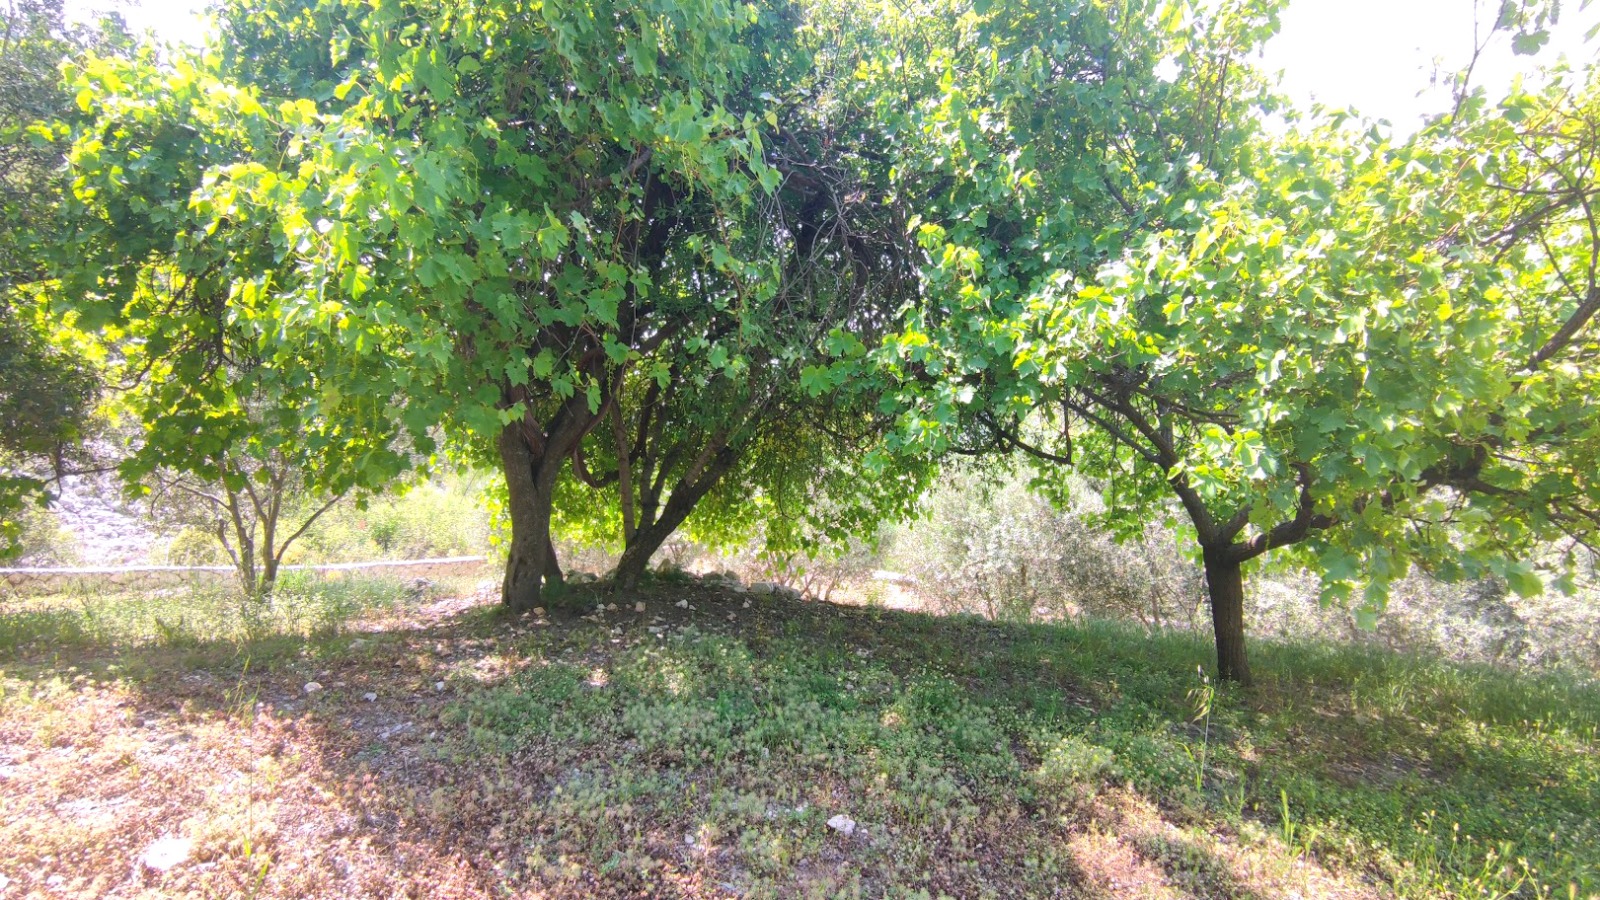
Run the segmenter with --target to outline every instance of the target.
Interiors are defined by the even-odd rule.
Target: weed
[[[1194,787],[1197,794],[1203,792],[1207,761],[1210,747],[1211,729],[1211,716],[1216,693],[1209,677],[1200,666],[1196,670],[1200,682],[1199,686],[1190,690],[1187,695],[1193,706],[1193,714],[1190,723],[1203,723],[1202,740],[1198,752],[1190,751],[1186,748],[1195,764]]]

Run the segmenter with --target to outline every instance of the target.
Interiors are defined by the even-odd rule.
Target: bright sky
[[[69,16],[81,18],[107,11],[121,12],[133,32],[152,31],[164,40],[198,45],[203,39],[206,25],[199,13],[207,4],[207,0],[67,0],[66,6]]]
[[[1366,115],[1387,119],[1407,132],[1424,116],[1448,106],[1448,91],[1432,87],[1434,72],[1451,73],[1465,67],[1472,54],[1474,0],[1291,0],[1279,35],[1266,46],[1263,63],[1266,70],[1283,70],[1283,91],[1304,107],[1316,100],[1333,107],[1353,106]],[[151,29],[166,40],[199,43],[205,26],[197,14],[206,0],[69,0],[69,10],[120,8],[134,30]],[[1600,38],[1586,44],[1582,34],[1600,21],[1600,1],[1583,13],[1569,0],[1550,45],[1535,60],[1552,61],[1563,52],[1576,67],[1593,62],[1600,54]],[[1512,55],[1507,37],[1501,36],[1475,69],[1474,82],[1500,92],[1516,73],[1532,68],[1534,59]],[[1499,0],[1476,0],[1482,15],[1489,16]]]
[[[1283,71],[1282,90],[1303,106],[1317,100],[1331,107],[1353,106],[1365,115],[1388,119],[1399,129],[1410,131],[1427,115],[1449,107],[1449,89],[1432,87],[1435,71],[1447,75],[1467,67],[1474,47],[1474,0],[1292,0],[1282,18],[1280,32],[1265,48],[1263,69]],[[1492,94],[1505,90],[1517,73],[1529,71],[1540,62],[1552,63],[1563,53],[1576,68],[1591,64],[1600,53],[1600,37],[1585,44],[1583,34],[1600,20],[1600,2],[1580,13],[1577,2],[1566,2],[1549,44],[1535,57],[1518,57],[1511,52],[1509,36],[1499,35],[1474,68],[1473,83],[1485,86]],[[1478,0],[1479,14],[1489,19],[1480,26],[1486,33],[1499,0]]]

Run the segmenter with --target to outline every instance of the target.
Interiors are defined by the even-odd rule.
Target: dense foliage
[[[62,196],[61,151],[33,129],[40,123],[69,115],[72,100],[56,75],[60,60],[89,51],[114,52],[125,40],[115,18],[93,27],[68,23],[61,0],[6,0],[0,4],[0,559],[20,551],[18,540],[25,506],[49,500],[48,486],[77,462],[81,445],[90,431],[100,388],[97,347],[92,339],[71,327],[73,320],[51,316],[35,288],[44,276],[54,214]]]
[[[619,3],[234,0],[204,53],[93,59],[66,69],[77,118],[38,132],[70,151],[71,199],[56,246],[57,303],[115,342],[145,434],[127,474],[172,470],[246,494],[287,468],[316,499],[374,492],[435,465],[441,450],[502,469],[511,535],[503,597],[512,610],[533,609],[561,580],[553,521],[620,545],[619,582],[630,585],[678,528],[725,536],[759,530],[793,546],[858,530],[912,505],[938,455],[1026,455],[1038,464],[1037,488],[1062,504],[1083,474],[1105,485],[1104,519],[1128,537],[1179,513],[1204,565],[1222,676],[1245,681],[1243,566],[1286,547],[1325,572],[1328,598],[1347,602],[1359,581],[1368,613],[1415,563],[1448,577],[1495,575],[1522,593],[1542,587],[1528,559],[1555,539],[1589,547],[1600,524],[1595,397],[1600,105],[1591,71],[1556,73],[1493,101],[1458,81],[1456,106],[1404,140],[1336,117],[1286,118],[1247,57],[1275,29],[1279,3],[1038,0],[927,4],[678,0]],[[1531,51],[1554,7],[1506,4],[1494,26]],[[813,497],[832,522],[793,513]]]
[[[1495,103],[1473,93],[1407,141],[1344,126],[1340,116],[1278,135],[1263,129],[1250,73],[1225,62],[1271,28],[1271,9],[1219,11],[1198,40],[1174,44],[1177,78],[1145,77],[1149,101],[1105,75],[1070,82],[1072,93],[1020,105],[1015,81],[932,119],[949,130],[950,155],[1026,166],[1009,189],[930,219],[919,233],[932,258],[926,307],[882,356],[906,408],[900,440],[978,452],[1025,452],[1058,480],[1066,470],[1107,479],[1109,503],[1128,535],[1180,504],[1202,553],[1223,677],[1246,681],[1242,566],[1271,550],[1302,544],[1326,574],[1329,596],[1347,600],[1353,581],[1365,581],[1367,611],[1380,609],[1386,585],[1417,561],[1449,576],[1498,574],[1523,593],[1541,588],[1526,560],[1540,543],[1560,539],[1588,547],[1600,522],[1600,485],[1591,477],[1596,448],[1593,315],[1600,310],[1596,90],[1590,74],[1560,74]],[[1059,160],[1036,158],[1044,141],[1018,142],[1041,109],[1067,108],[1096,86],[1110,95],[1089,112],[1107,117],[1099,139]],[[975,165],[961,177],[975,190],[1006,180]]]

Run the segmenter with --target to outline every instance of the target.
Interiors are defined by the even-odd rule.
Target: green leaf
[[[1537,30],[1529,32],[1525,32],[1514,35],[1512,42],[1513,52],[1518,55],[1533,55],[1539,52],[1550,39],[1550,33],[1546,30]]]
[[[1539,595],[1544,589],[1543,581],[1527,564],[1517,563],[1506,567],[1504,574],[1508,585],[1519,597],[1528,598]]]
[[[556,356],[550,348],[544,348],[534,357],[531,369],[535,377],[542,379],[548,379],[554,371]]]

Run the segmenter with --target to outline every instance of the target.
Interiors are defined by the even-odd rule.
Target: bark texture
[[[1204,548],[1204,567],[1213,621],[1219,678],[1244,685],[1250,684],[1251,678],[1246,651],[1243,610],[1244,596],[1241,562],[1235,561],[1229,547],[1213,548]]]
[[[502,603],[515,613],[525,613],[544,604],[546,588],[562,583],[553,543],[550,524],[556,479],[559,472],[559,460],[552,461],[547,453],[539,453],[531,446],[519,423],[513,423],[501,431],[499,447],[508,489],[508,511],[513,527],[502,593]]]

